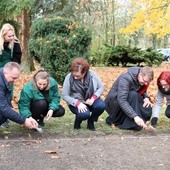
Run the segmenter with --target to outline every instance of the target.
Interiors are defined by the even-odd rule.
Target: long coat
[[[105,99],[106,106],[106,110],[110,116],[120,119],[123,119],[121,118],[120,118],[123,114],[133,120],[134,117],[139,115],[138,114],[130,104],[128,100],[129,95],[130,91],[138,92],[142,87],[139,83],[137,78],[140,71],[140,67],[132,67],[128,69],[127,73],[120,75],[114,83]],[[146,92],[142,94],[142,98],[149,97],[146,93]],[[115,121],[117,120],[112,120]],[[120,114],[121,112],[121,116]]]

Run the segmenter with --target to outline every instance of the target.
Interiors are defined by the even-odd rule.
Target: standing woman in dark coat
[[[153,79],[153,71],[150,67],[146,67],[139,68],[141,67],[132,67],[128,69],[127,73],[120,75],[114,83],[105,100],[106,106],[106,111],[107,111],[109,115],[106,120],[106,123],[110,125],[114,124],[116,126],[122,129],[129,129],[140,130],[143,128],[145,128],[151,131],[152,130],[156,130],[151,126],[147,127],[146,125],[146,121],[150,120],[151,115],[152,113],[152,109],[150,105],[151,104],[149,98],[149,97],[146,93],[147,88],[149,84]]]
[[[0,31],[0,67],[4,67],[5,64],[12,61],[13,62],[17,62],[19,65],[21,62],[21,58],[22,54],[20,45],[18,40],[15,34],[15,32],[14,28],[11,24],[7,23],[3,25]],[[9,87],[12,92],[11,93],[10,100],[12,100],[13,92],[13,85],[10,85]],[[7,122],[6,122],[0,126],[7,128],[9,126]]]

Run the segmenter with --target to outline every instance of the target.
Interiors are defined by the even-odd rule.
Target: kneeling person
[[[106,104],[106,111],[107,111],[109,115],[106,120],[106,123],[110,125],[114,124],[116,126],[122,129],[127,129],[140,130],[143,128],[149,131],[154,132],[155,132],[155,129],[151,126],[146,127],[146,121],[150,120],[150,119],[152,112],[151,103],[149,99],[149,97],[146,92],[150,82],[153,80],[153,74],[154,76],[153,70],[149,67],[147,66],[142,68],[140,67],[133,67],[129,68],[127,72],[123,74],[120,75],[114,83],[107,96],[105,100]]]
[[[40,70],[34,75],[33,80],[29,81],[24,87],[21,92],[19,102],[19,108],[20,114],[24,116],[25,117],[30,117],[30,116],[37,120],[37,121],[40,126],[44,126],[44,117],[48,117],[47,118],[48,121],[50,117],[60,117],[64,115],[65,114],[65,110],[60,104],[60,98],[58,90],[58,85],[56,81],[51,77],[50,76],[48,72],[44,70]]]

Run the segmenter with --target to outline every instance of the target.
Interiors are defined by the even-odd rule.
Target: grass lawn
[[[45,127],[43,127],[44,132],[42,134],[38,134],[38,132],[33,131],[12,122],[10,122],[10,127],[6,129],[2,128],[0,128],[0,138],[5,139],[11,139],[15,138],[19,139],[26,138],[33,138],[46,137],[50,138],[55,137],[89,137],[93,135],[94,136],[101,136],[111,135],[111,134],[120,136],[125,135],[147,135],[147,132],[144,131],[136,132],[128,130],[121,130],[117,128],[112,128],[105,123],[105,118],[107,117],[107,113],[105,112],[100,116],[99,121],[95,124],[96,130],[97,131],[90,131],[86,128],[87,124],[87,121],[83,121],[82,125],[80,130],[75,130],[73,129],[74,117],[75,115],[70,112],[67,106],[66,108],[66,112],[64,116],[60,118],[52,118],[47,122],[45,122]],[[169,133],[170,131],[170,119],[169,119],[164,115],[165,109],[167,107],[164,106],[161,111],[161,115],[158,124],[156,128],[158,132],[156,133],[158,134],[165,133]]]

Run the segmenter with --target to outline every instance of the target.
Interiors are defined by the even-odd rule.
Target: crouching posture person
[[[83,120],[88,120],[87,123],[87,128],[90,130],[94,131],[95,129],[94,122],[98,122],[98,117],[102,114],[105,109],[105,104],[103,100],[100,97],[104,90],[104,87],[99,77],[93,71],[89,70],[89,65],[87,61],[83,58],[81,57],[73,60],[71,66],[71,73],[70,73],[66,76],[64,81],[62,95],[63,99],[68,103],[69,108],[75,115],[74,129],[79,129],[81,128],[81,124]]]
[[[40,70],[34,75],[33,80],[29,81],[23,88],[20,94],[20,97],[18,105],[19,105],[19,110],[20,114],[27,118],[29,117],[33,117],[37,121],[40,126],[44,126],[44,117],[48,118],[45,120],[49,120],[52,117],[60,117],[64,115],[65,114],[65,110],[60,104],[60,98],[58,90],[58,85],[56,81],[51,77],[50,76],[48,72],[44,70]]]
[[[13,109],[11,103],[10,97],[12,92],[10,88],[10,85],[14,83],[18,78],[20,74],[20,67],[18,63],[14,62],[9,62],[2,68],[0,68],[0,125],[2,125],[8,119],[17,123],[22,124],[27,127],[31,129],[37,128],[38,126],[37,122],[32,117],[26,118],[15,111]]]
[[[164,98],[166,99],[166,103],[167,107],[165,111],[165,115],[169,118],[170,118],[170,71],[163,71],[159,76],[157,80],[158,91],[157,94],[155,103],[153,107],[152,114],[151,124],[152,126],[156,126],[159,116],[159,113],[161,108],[163,104]]]
[[[150,120],[152,112],[151,104],[149,98],[149,97],[146,93],[147,88],[149,84],[153,79],[153,71],[150,67],[146,66],[147,67],[133,67],[129,68],[127,72],[119,76],[115,82],[114,83],[105,100],[106,106],[106,111],[107,111],[109,115],[106,119],[106,123],[110,125],[114,125],[122,129],[125,129],[140,130],[143,128],[147,129],[151,131],[155,131],[155,129],[151,126],[148,127],[146,124],[146,121]]]

